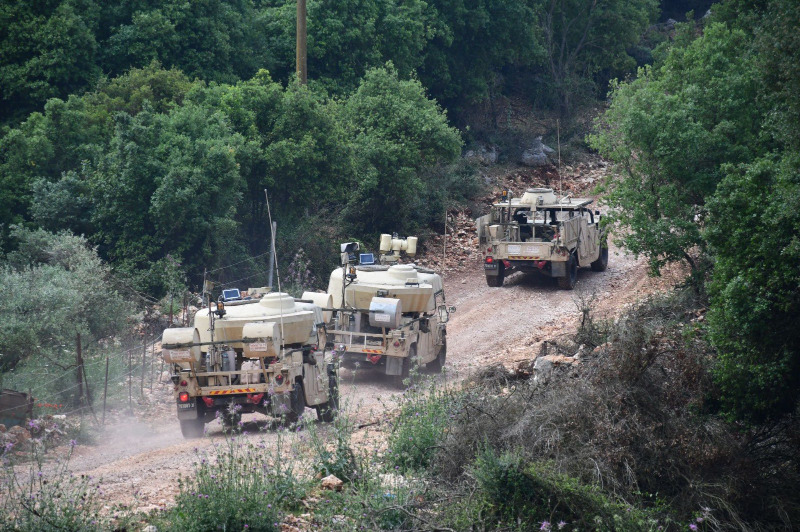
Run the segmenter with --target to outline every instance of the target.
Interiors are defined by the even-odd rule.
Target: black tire
[[[300,417],[304,412],[306,405],[304,391],[302,381],[298,381],[290,393],[290,409],[286,416],[286,422],[293,423],[298,421]]]
[[[325,403],[316,406],[317,415],[319,420],[323,422],[333,422],[338,411],[339,407],[339,397],[338,376],[335,374],[329,374],[328,390],[329,396],[329,400]]]
[[[428,370],[436,373],[440,373],[445,365],[446,359],[446,338],[443,338],[443,343],[441,348],[435,359],[427,364],[427,368]]]
[[[596,272],[601,272],[606,270],[608,265],[609,255],[609,251],[607,245],[601,246],[600,253],[598,259],[591,263],[591,269]]]
[[[401,374],[393,376],[396,387],[403,389],[413,385],[416,371],[417,361],[417,357],[416,355],[417,351],[416,344],[413,344],[409,350],[409,355],[403,359]]]
[[[558,282],[558,285],[561,289],[570,290],[574,289],[577,279],[577,273],[578,267],[577,260],[574,253],[571,254],[566,266],[566,276],[557,278]]]
[[[196,419],[179,420],[182,434],[185,439],[194,439],[204,437],[204,428],[205,424],[204,419],[202,415]]]
[[[502,262],[498,262],[498,273],[496,276],[486,275],[487,285],[491,287],[502,287],[504,282],[505,270],[505,266]]]

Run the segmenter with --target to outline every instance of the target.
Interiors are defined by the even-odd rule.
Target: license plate
[[[495,263],[485,263],[484,266],[486,270],[490,270],[497,269],[497,264]]]
[[[195,407],[195,405],[191,403],[187,403],[185,404],[178,404],[178,409],[191,409]]]

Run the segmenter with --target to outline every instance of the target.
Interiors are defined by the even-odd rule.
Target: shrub
[[[410,387],[401,399],[401,408],[388,439],[387,464],[400,472],[423,470],[429,468],[449,424],[451,411],[455,406],[455,402],[458,395],[448,390],[438,388],[434,383],[427,387]]]
[[[201,456],[192,478],[179,480],[180,492],[176,499],[176,505],[159,518],[159,524],[166,529],[199,532],[217,529],[267,531],[280,530],[280,520],[279,503],[296,503],[305,494],[305,488],[294,473],[292,460],[282,461],[280,456],[283,443],[282,436],[268,450],[266,442],[255,443],[234,437],[227,438],[224,444],[215,446],[213,456]]]
[[[522,528],[547,530],[569,526],[570,531],[593,528],[603,530],[642,530],[655,529],[657,520],[647,513],[630,506],[615,501],[595,486],[584,484],[574,478],[553,472],[548,465],[536,462],[527,464],[520,454],[515,452],[500,453],[486,446],[478,455],[471,470],[491,512],[505,522],[518,522]]]

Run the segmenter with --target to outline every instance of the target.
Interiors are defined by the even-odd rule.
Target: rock
[[[170,383],[171,381],[171,376],[170,372],[166,371],[162,371],[159,381],[159,382],[164,383]]]
[[[8,429],[8,434],[13,436],[17,443],[23,443],[28,440],[29,440],[31,436],[27,429],[20,426],[15,426]]]
[[[149,525],[143,529],[142,532],[158,532],[158,530],[156,526],[152,525]],[[158,509],[157,506],[156,509]]]
[[[552,372],[553,368],[553,362],[549,358],[549,356],[543,356],[536,359],[534,363],[534,371],[537,378],[545,378],[549,376]]]
[[[492,165],[497,162],[499,154],[497,147],[493,145],[486,145],[480,142],[475,149],[471,149],[464,153],[463,159],[472,160],[486,166]]]
[[[0,433],[5,433],[7,430],[6,426],[4,424],[0,424]]]
[[[542,167],[551,164],[549,157],[554,151],[554,150],[542,142],[542,137],[540,136],[534,139],[532,146],[523,152],[520,162],[526,166],[535,167]]]
[[[343,481],[339,479],[334,475],[330,475],[322,479],[321,488],[336,491],[341,491],[343,488]]]

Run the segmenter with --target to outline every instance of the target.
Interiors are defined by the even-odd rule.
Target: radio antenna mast
[[[281,283],[276,251],[274,233],[271,242],[271,256],[274,262],[276,276],[278,287],[278,292],[281,293]],[[267,189],[264,189],[266,203],[270,225],[271,227],[275,227],[273,223]],[[280,317],[281,337],[284,338],[283,309],[283,303],[279,301],[280,309]]]

